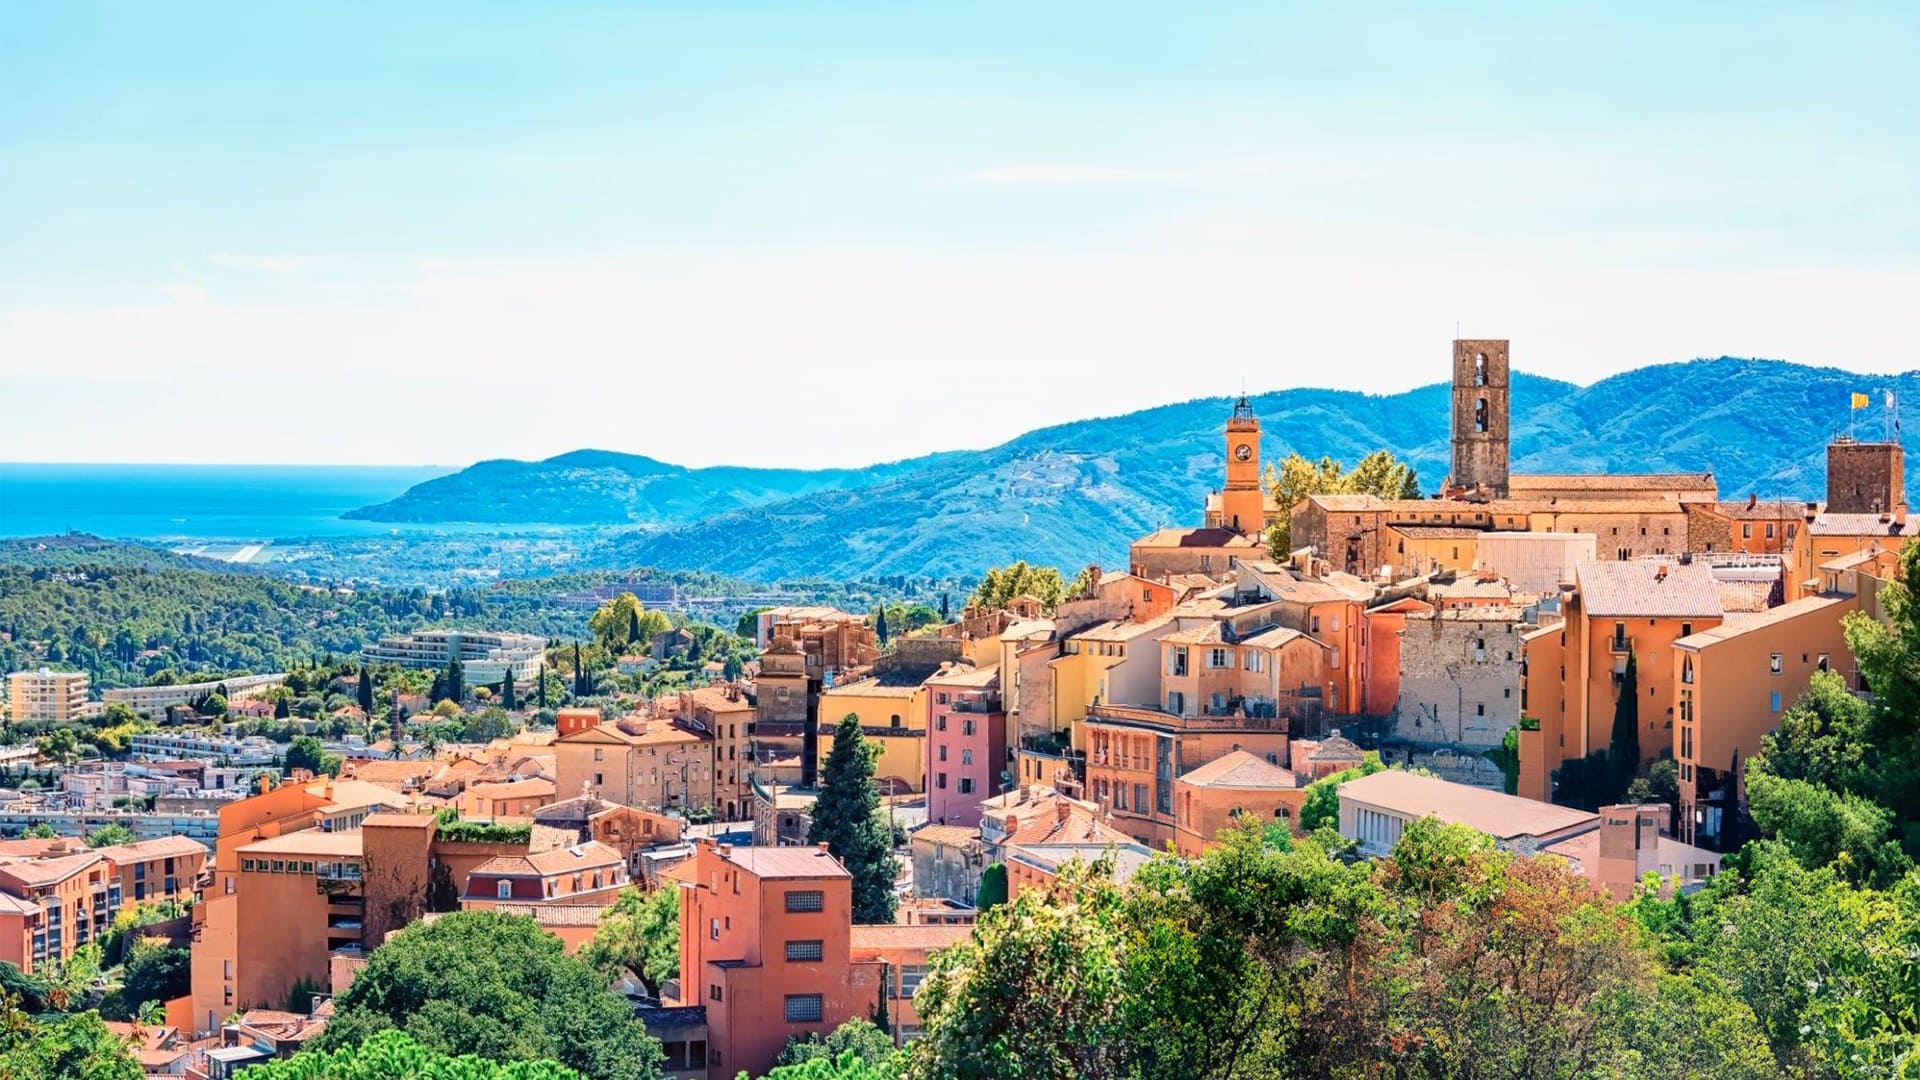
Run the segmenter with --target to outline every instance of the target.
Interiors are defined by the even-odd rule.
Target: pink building
[[[981,820],[981,801],[999,793],[1002,773],[1011,769],[998,667],[974,669],[959,665],[928,678],[924,683],[929,708],[926,766],[929,820],[936,824],[974,826]]]

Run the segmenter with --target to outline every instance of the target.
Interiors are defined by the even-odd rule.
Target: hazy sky
[[[1452,335],[1511,337],[1517,367],[1583,382],[1632,366],[1704,355],[1759,355],[1877,372],[1920,367],[1920,4],[1377,4],[873,3],[115,3],[8,3],[0,24],[0,460],[444,463],[604,446],[690,463],[848,464],[997,441],[1046,423],[1237,391],[1317,384],[1390,392],[1443,378]]]

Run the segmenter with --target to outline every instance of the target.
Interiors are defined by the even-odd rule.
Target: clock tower
[[[1265,496],[1261,482],[1259,441],[1260,425],[1245,395],[1239,398],[1226,425],[1226,480],[1221,503],[1221,525],[1250,537],[1258,538],[1265,529]]]

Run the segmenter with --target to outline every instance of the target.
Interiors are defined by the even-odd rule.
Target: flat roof
[[[238,853],[248,855],[360,856],[362,852],[362,835],[359,830],[329,831],[308,829],[254,842],[239,848]]]
[[[1852,597],[1826,594],[1798,599],[1758,613],[1752,613],[1700,631],[1676,641],[1675,648],[1695,650],[1794,620],[1827,612],[1835,608],[1852,608]]]

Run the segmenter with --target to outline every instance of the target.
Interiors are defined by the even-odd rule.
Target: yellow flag
[[[1855,392],[1851,396],[1851,408],[1855,411],[1869,407],[1870,399],[1868,394]]]

